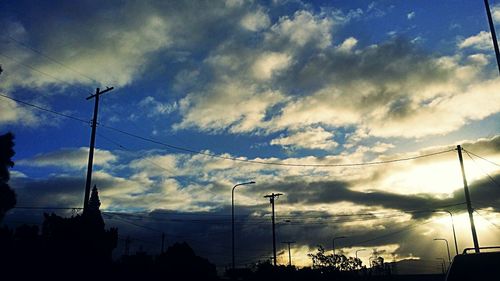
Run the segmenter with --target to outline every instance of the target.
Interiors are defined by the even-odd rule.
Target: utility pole
[[[461,168],[462,175],[464,187],[465,197],[471,226],[472,236],[475,250],[476,254],[480,252],[478,239],[475,227],[473,216],[473,208],[472,208],[470,196],[466,178],[463,161],[462,153],[462,149],[461,145],[457,145],[457,148],[459,160]]]
[[[276,198],[284,194],[278,193],[272,193],[272,194],[264,196],[265,198],[269,198],[270,199],[270,203],[272,206],[272,227],[273,247],[273,263],[275,267],[277,264],[276,251],[276,247],[275,228],[275,210],[274,206],[275,198]]]
[[[165,253],[164,252],[164,246],[165,234],[166,233],[162,232],[161,239],[161,254]]]
[[[484,0],[484,2],[488,19],[491,35],[493,43],[496,56],[497,64],[499,72],[500,74],[500,53],[496,35],[495,29],[491,13],[488,0]]]
[[[291,253],[290,244],[297,243],[294,241],[285,241],[281,243],[286,244],[288,245],[289,259],[289,264],[290,268],[292,266],[291,257]]]
[[[99,88],[96,88],[96,93],[86,98],[86,101],[90,99],[95,98],[95,102],[92,123],[92,127],[90,144],[89,153],[87,173],[85,191],[83,209],[83,213],[85,214],[88,208],[88,203],[90,192],[91,181],[92,175],[93,161],[93,157],[95,145],[95,139],[98,113],[99,97],[103,94],[114,89],[113,87],[107,89],[101,92]]]

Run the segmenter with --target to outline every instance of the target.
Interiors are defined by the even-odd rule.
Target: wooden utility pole
[[[478,253],[480,252],[478,239],[475,227],[473,216],[473,210],[471,202],[470,195],[466,178],[463,161],[462,153],[462,149],[461,145],[457,145],[457,148],[459,160],[461,168],[462,175],[464,187],[465,196],[471,227],[472,235],[474,246],[475,252]]]
[[[290,244],[297,243],[294,241],[285,241],[281,243],[289,245],[288,246],[289,260],[289,264],[290,268],[292,266],[291,257],[291,253]]]
[[[498,69],[500,75],[500,53],[496,35],[495,28],[492,17],[489,5],[489,1],[488,0],[484,0],[484,2],[488,19],[489,26],[493,43],[494,48],[497,62]]]
[[[101,92],[99,88],[96,89],[96,93],[86,98],[86,101],[90,99],[95,98],[94,113],[93,112],[92,127],[90,144],[89,153],[88,164],[86,182],[84,199],[83,208],[83,213],[85,214],[88,208],[88,204],[90,193],[91,181],[92,175],[93,161],[93,157],[95,145],[95,139],[97,122],[98,112],[99,99],[100,95],[101,95],[114,89],[113,87],[107,89]]]
[[[272,227],[273,247],[273,263],[275,267],[277,265],[276,248],[275,225],[275,215],[274,206],[275,198],[276,198],[284,194],[278,193],[272,193],[272,194],[264,196],[265,198],[269,198],[270,199],[270,203],[272,206]]]

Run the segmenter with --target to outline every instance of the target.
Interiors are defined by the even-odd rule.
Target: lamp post
[[[454,244],[456,252],[456,255],[458,255],[458,246],[456,236],[454,224],[453,215],[450,211],[446,210],[437,210],[433,212],[444,212],[449,214],[451,218],[452,228],[453,232]]]
[[[449,262],[450,265],[451,263],[451,258],[450,254],[449,245],[447,239],[441,238],[435,238],[432,240],[439,241],[445,241],[446,243],[447,250]]]
[[[333,255],[335,256],[335,240],[338,239],[348,238],[344,236],[337,236],[339,237],[334,237],[332,240]]]
[[[252,184],[256,183],[254,181],[250,181],[250,182],[239,183],[233,186],[232,191],[232,267],[233,273],[234,275],[235,265],[235,238],[234,219],[234,191],[237,186],[239,186]]]
[[[357,260],[358,258],[358,252],[367,250],[365,249],[360,249],[355,251],[355,256]]]

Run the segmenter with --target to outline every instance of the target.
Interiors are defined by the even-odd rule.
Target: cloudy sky
[[[237,263],[242,265],[271,256],[270,204],[263,196],[275,191],[285,194],[276,201],[278,241],[296,241],[292,251],[296,264],[310,265],[307,254],[320,244],[329,250],[334,236],[347,236],[335,244],[347,254],[354,255],[354,250],[367,249],[358,253],[365,263],[374,251],[392,261],[412,257],[428,261],[444,255],[444,247],[432,239],[442,237],[452,242],[450,218],[446,213],[432,213],[433,208],[454,211],[459,249],[472,246],[470,227],[466,217],[462,182],[456,148],[460,143],[470,154],[463,153],[481,245],[499,244],[500,205],[500,81],[483,1],[316,1],[312,3],[295,0],[254,1],[230,0],[222,1],[105,1],[1,1],[0,6],[0,62],[4,71],[0,76],[0,94],[17,100],[0,97],[0,133],[11,131],[16,135],[16,163],[10,184],[18,194],[18,207],[81,207],[83,196],[93,103],[85,99],[98,88],[115,87],[101,98],[93,180],[99,189],[106,223],[120,227],[120,235],[135,238],[132,249],[141,247],[158,252],[161,232],[167,233],[167,242],[187,241],[201,254],[221,266],[230,264],[230,234],[231,186],[253,179],[257,184],[236,189]],[[5,222],[36,222],[41,219],[41,211],[15,209]],[[500,1],[490,1],[495,22],[500,22]],[[370,165],[350,165],[414,158],[418,159]],[[278,262],[288,262],[281,243]]]

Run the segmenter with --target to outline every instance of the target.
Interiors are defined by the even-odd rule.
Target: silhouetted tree
[[[88,212],[68,218],[64,218],[54,214],[44,214],[44,221],[42,225],[42,237],[46,251],[44,254],[47,260],[51,263],[60,265],[64,272],[71,272],[80,268],[82,264],[87,264],[91,261],[93,270],[107,270],[111,264],[112,260],[112,251],[117,245],[118,232],[116,228],[106,229],[99,208],[100,204],[96,187],[93,188]]]
[[[8,184],[10,178],[10,174],[8,169],[14,166],[14,163],[11,159],[15,153],[13,148],[14,144],[14,137],[12,133],[8,133],[0,136],[0,222],[2,221],[7,211],[14,207],[16,203],[16,196],[14,192]]]
[[[325,254],[325,249],[320,245],[318,245],[318,248],[316,253],[309,253],[308,255],[312,260],[314,270],[315,269],[322,269],[333,268],[334,264],[335,264],[334,260],[333,255],[329,255]]]
[[[173,278],[175,280],[216,280],[218,279],[215,265],[211,263],[206,259],[196,255],[191,247],[187,243],[183,242],[184,243],[176,243],[168,248],[166,252],[158,256],[157,263],[163,275]]]
[[[362,263],[360,259],[352,257],[348,257],[342,254],[335,254],[337,255],[329,254],[325,254],[325,249],[320,245],[318,245],[317,253],[309,253],[308,256],[312,259],[313,265],[313,269],[319,269],[325,271],[353,271],[358,270],[362,268]]]
[[[379,256],[373,259],[371,263],[371,267],[373,274],[378,275],[387,275],[391,274],[391,269],[389,264],[385,263],[384,262],[384,258]]]

